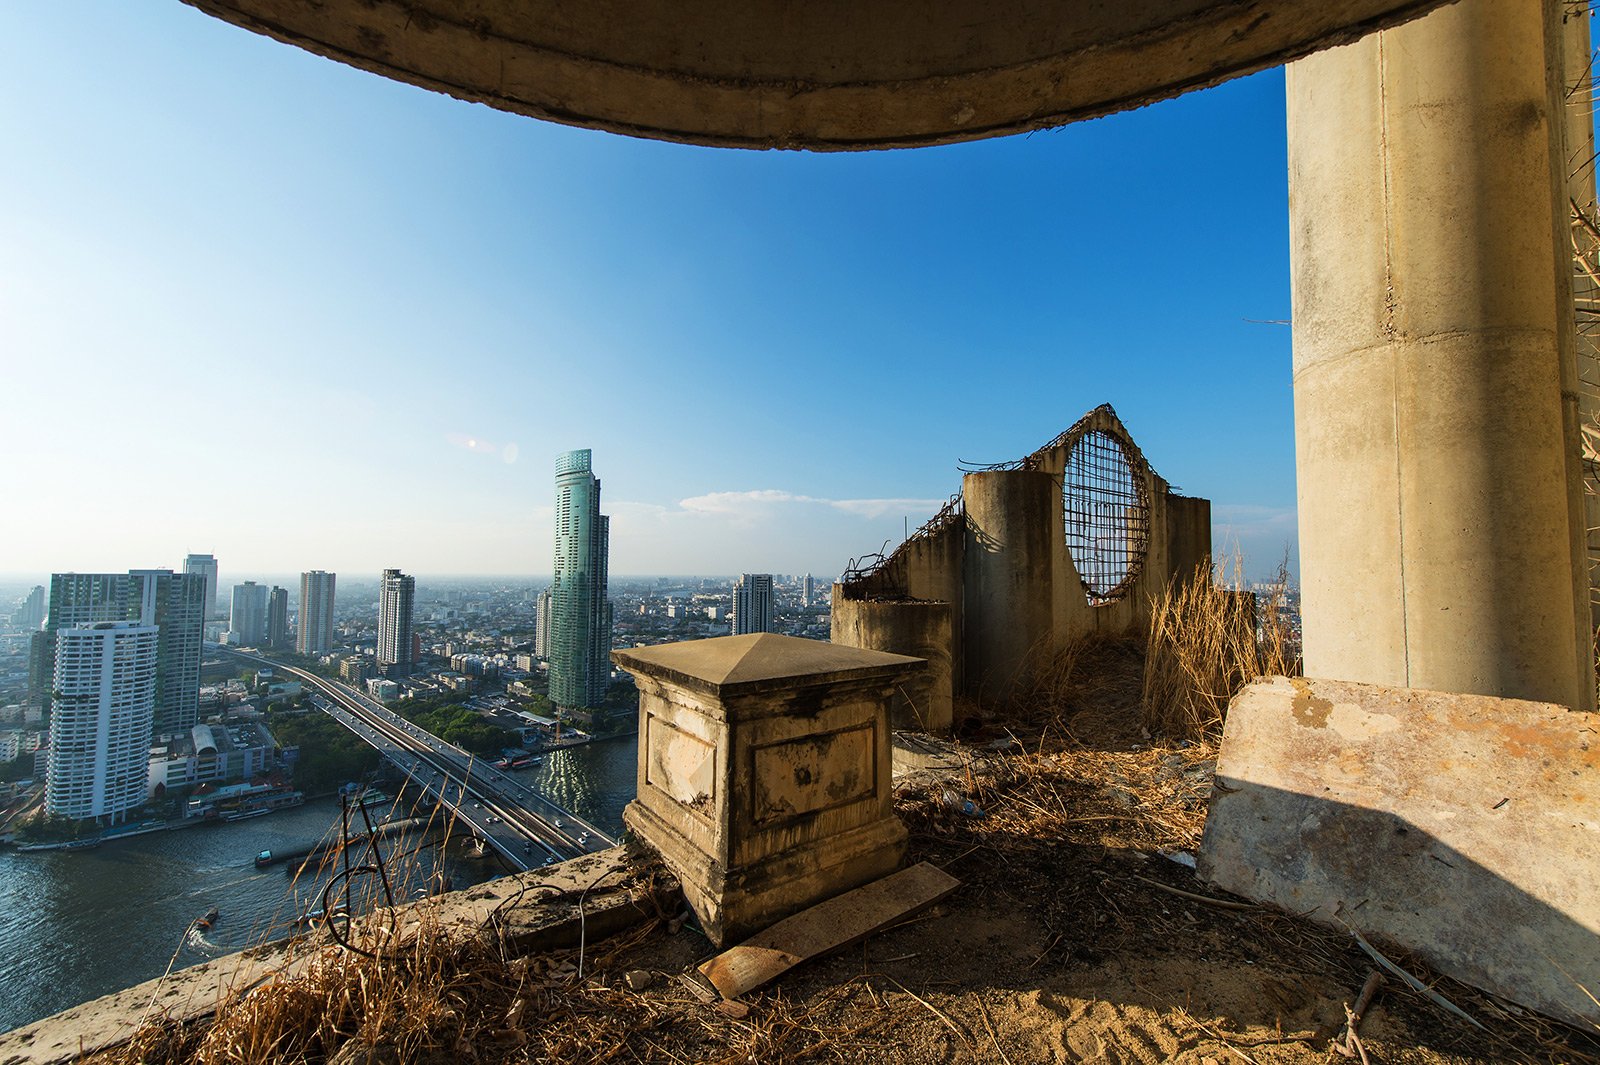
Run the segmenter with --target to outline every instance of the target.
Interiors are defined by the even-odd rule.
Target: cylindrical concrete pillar
[[[1587,589],[1581,530],[1581,484],[1574,444],[1573,341],[1565,196],[1559,87],[1562,46],[1561,13],[1557,0],[1464,0],[1409,24],[1289,65],[1288,100],[1295,404],[1306,673],[1313,676],[1592,706],[1594,685],[1579,589]]]
[[[1035,658],[1053,650],[1053,548],[1061,533],[1056,529],[1053,502],[1060,489],[1057,477],[1039,469],[972,472],[963,477],[963,495],[967,522],[963,564],[964,678],[967,692],[982,699],[1007,700]]]

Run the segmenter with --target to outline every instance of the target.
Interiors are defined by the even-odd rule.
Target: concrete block
[[[754,634],[613,652],[614,662],[635,675],[640,693],[640,749],[637,798],[623,813],[626,826],[662,856],[714,944],[740,939],[804,908],[893,871],[904,855],[906,830],[893,815],[888,704],[897,687],[916,678],[925,665],[921,659],[770,634]]]
[[[1333,925],[1344,925],[1418,955],[1436,970],[1558,1019],[1587,1028],[1600,1024],[1600,1007],[1589,995],[1600,988],[1600,717],[1549,704],[1322,680],[1271,678],[1249,685],[1231,702],[1199,862],[1200,875],[1225,890]]]

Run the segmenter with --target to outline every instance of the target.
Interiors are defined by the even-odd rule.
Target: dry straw
[[[1261,596],[1244,589],[1241,559],[1235,554],[1230,567],[1224,564],[1215,574],[1203,568],[1183,583],[1174,580],[1152,604],[1151,625],[1144,668],[1143,707],[1145,727],[1153,734],[1179,739],[1198,739],[1219,734],[1229,701],[1244,685],[1261,676],[1300,674],[1299,653],[1283,611],[1288,585],[1287,560],[1281,563],[1276,578]]]

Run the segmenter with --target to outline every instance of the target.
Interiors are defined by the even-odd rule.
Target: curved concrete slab
[[[935,5],[889,0],[699,0],[587,0],[581,3],[507,0],[184,0],[216,17],[310,51],[391,78],[520,114],[631,135],[716,146],[845,150],[949,143],[1042,128],[1139,106],[1284,62],[1423,14],[1444,0],[1147,0],[1065,4],[1044,0],[959,0]]]

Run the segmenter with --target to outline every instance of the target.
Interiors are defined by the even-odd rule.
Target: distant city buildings
[[[600,513],[600,481],[593,475],[590,449],[568,451],[557,459],[554,576],[551,592],[549,639],[549,699],[562,710],[597,707],[603,703],[609,682],[613,611],[608,599],[609,518]]]
[[[159,628],[160,667],[156,693],[154,731],[158,735],[191,729],[198,719],[198,695],[204,619],[204,580],[198,574],[176,574],[169,570],[136,570],[123,574],[53,574],[51,580],[48,615],[34,647],[29,675],[48,690],[60,631],[98,622],[128,621]],[[36,692],[36,705],[49,704],[47,691]]]
[[[769,632],[773,631],[773,576],[769,574],[743,574],[734,585],[732,629],[734,635]]]
[[[45,588],[41,585],[34,586],[22,601],[12,617],[13,626],[20,632],[32,632],[40,629],[46,617],[46,607]]]
[[[342,681],[358,690],[362,690],[367,680],[371,679],[373,672],[373,665],[372,661],[362,656],[354,656],[339,662],[339,676]]]
[[[45,806],[47,813],[77,820],[98,820],[108,824],[124,821],[128,811],[144,805],[148,791],[148,769],[156,705],[160,634],[158,626],[128,621],[99,621],[58,629],[56,639]]]
[[[203,603],[204,615],[207,620],[220,618],[217,600],[218,590],[218,562],[213,554],[188,554],[183,565],[183,573],[203,576],[204,580]]]
[[[550,655],[550,621],[552,610],[552,593],[547,588],[538,596],[535,620],[534,654],[541,659],[549,660]]]
[[[268,587],[247,581],[233,588],[229,621],[229,644],[251,647],[261,647],[265,640]]]
[[[385,677],[403,677],[410,673],[415,661],[416,641],[413,631],[413,612],[415,593],[415,579],[396,569],[385,569],[380,584],[377,653],[376,657],[377,671]]]
[[[267,646],[275,650],[287,649],[289,645],[288,632],[288,594],[286,589],[278,586],[272,586],[268,597],[266,631]]]
[[[815,584],[812,575],[808,573],[803,577],[801,592],[800,604],[803,609],[810,609],[815,603]]]
[[[296,650],[303,655],[318,655],[327,653],[330,649],[334,627],[334,611],[336,574],[313,569],[301,574],[298,623]]]

